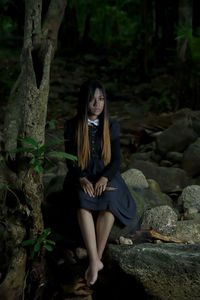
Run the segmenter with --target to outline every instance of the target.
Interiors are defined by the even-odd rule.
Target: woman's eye
[[[99,97],[99,100],[102,101],[104,100],[104,97]]]

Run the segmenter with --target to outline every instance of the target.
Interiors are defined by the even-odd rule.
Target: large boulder
[[[117,245],[108,244],[106,255],[107,260],[109,263],[107,267],[108,272],[110,272],[109,278],[118,278],[120,275],[120,281],[122,281],[127,282],[126,289],[129,293],[130,297],[134,298],[136,296],[133,293],[137,286],[143,287],[148,297],[144,299],[175,300],[199,300],[200,290],[200,244],[191,245],[168,243],[159,245],[155,244],[146,243],[132,246],[121,247]],[[114,288],[116,293],[120,294],[121,290],[117,288],[118,284],[115,283]],[[115,272],[112,274],[112,269]],[[112,286],[108,286],[112,289]]]
[[[144,175],[140,170],[134,169],[129,169],[121,174],[122,176],[122,177],[126,183],[128,185],[133,188],[137,189],[141,189],[148,188],[148,183]]]
[[[166,206],[161,206],[155,207],[145,211],[142,217],[141,226],[141,230],[150,230],[152,229],[164,235],[171,235],[175,232],[177,223],[177,215],[173,209],[169,206],[165,205]]]
[[[175,234],[176,238],[181,239],[179,240],[185,241],[191,243],[200,243],[200,220],[185,220],[181,221],[181,220],[177,222],[176,227],[176,232]]]
[[[138,160],[136,160],[131,162],[130,167],[130,168],[134,168],[140,170],[145,175],[146,179],[153,179],[157,181],[163,193],[168,193],[176,191],[180,191],[188,185],[188,180],[185,171],[179,168],[175,168],[173,167],[169,168],[165,167],[160,167],[151,162]]]
[[[200,210],[200,186],[198,185],[192,185],[190,186],[186,186],[188,187],[184,188],[179,198],[178,199],[178,205],[180,206],[185,210],[189,208],[196,208],[199,212]]]
[[[200,138],[198,138],[195,142],[190,145],[189,146],[184,152],[182,161],[181,166],[181,168],[185,170],[190,177],[191,175],[191,177],[200,175]]]
[[[156,138],[156,147],[159,152],[163,154],[165,154],[170,151],[184,151],[186,147],[196,140],[197,136],[192,127],[190,127],[182,122],[178,122],[170,126],[164,131],[159,135]]]

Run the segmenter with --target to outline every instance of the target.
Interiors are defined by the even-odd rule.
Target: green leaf
[[[34,246],[33,250],[35,251],[33,252],[38,252],[40,250],[41,246],[41,242],[37,242]]]
[[[51,246],[47,244],[45,244],[45,248],[49,251],[53,251],[53,250],[52,246]]]
[[[30,164],[33,164],[34,165],[38,163],[36,162],[40,162],[34,157],[30,162]]]
[[[55,144],[61,143],[67,140],[65,139],[56,139],[54,140],[49,142],[44,145],[46,147],[48,147]]]
[[[42,173],[43,171],[43,167],[39,164],[38,164],[34,166],[34,171],[35,169],[38,173]]]
[[[56,244],[54,241],[46,239],[46,242],[55,246]]]
[[[36,148],[38,148],[38,144],[33,138],[29,137],[25,137],[21,139],[18,139],[23,142],[27,143],[35,147]]]
[[[4,159],[6,158],[2,159],[0,163],[3,165],[7,164],[6,163],[6,159]]]
[[[36,242],[36,239],[29,239],[31,240],[25,240],[24,243],[23,241],[21,245],[23,246],[21,247],[24,247],[32,244]]]
[[[24,152],[31,152],[31,153],[35,150],[33,148],[23,147],[19,148],[16,148],[9,151],[9,153],[13,153]]]
[[[55,124],[56,120],[52,119],[52,120],[47,121],[47,125],[48,124],[50,128],[54,129],[55,128]]]
[[[40,155],[45,152],[45,151],[47,147],[48,146],[44,145],[38,149],[38,155]]]
[[[64,158],[69,159],[73,161],[77,161],[77,157],[71,154],[70,154],[63,152],[49,152],[47,155],[47,156],[54,157]]]
[[[46,238],[51,232],[51,228],[47,228],[45,229],[44,230],[42,236],[42,238]]]

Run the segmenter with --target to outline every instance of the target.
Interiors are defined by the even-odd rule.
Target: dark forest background
[[[197,110],[200,106],[199,76],[200,72],[200,21],[198,13],[200,8],[200,2],[196,0],[167,0],[163,1],[155,0],[98,0],[94,1],[72,0],[68,3],[58,37],[58,44],[51,72],[51,84],[49,102],[49,120],[62,118],[63,109],[58,109],[60,101],[67,103],[73,102],[77,94],[79,86],[85,79],[93,77],[99,79],[105,84],[110,101],[119,100],[129,101],[131,98],[143,105],[146,112],[158,113],[172,111],[185,107]],[[24,1],[0,0],[0,97],[1,112],[0,119],[2,124],[4,108],[11,89],[20,71],[19,57],[23,43],[24,17]],[[49,2],[44,0],[42,13],[44,14]],[[56,110],[54,103],[58,105]]]
[[[149,141],[148,131],[144,131],[131,121],[150,117],[150,121],[146,123],[146,129],[156,127],[156,131],[168,127],[171,121],[168,117],[168,113],[174,114],[174,119],[178,118],[176,112],[181,109],[200,110],[200,0],[194,0],[42,0],[0,0],[0,163],[0,226],[0,298],[12,300],[26,295],[29,300],[41,299],[45,283],[46,270],[52,268],[48,289],[54,283],[61,280],[53,270],[52,261],[46,261],[45,251],[41,251],[34,261],[30,257],[30,250],[26,250],[21,246],[23,241],[34,241],[38,253],[43,242],[47,250],[52,250],[50,245],[46,245],[46,238],[49,233],[45,228],[46,220],[41,211],[41,203],[48,204],[44,196],[42,167],[37,162],[44,163],[44,143],[48,132],[50,139],[63,138],[63,126],[66,119],[71,117],[76,112],[76,103],[80,85],[89,78],[99,79],[105,86],[108,98],[108,108],[111,115],[116,117],[120,124],[122,134],[132,142],[124,145],[130,147],[124,161],[136,150],[138,141],[143,138]],[[50,224],[55,225],[61,218],[58,213],[57,217],[53,206]],[[21,151],[24,141],[35,147],[33,152],[25,150]],[[56,249],[54,262],[56,266],[61,256]],[[161,115],[165,117],[164,122],[156,117]],[[36,156],[30,162],[30,152]],[[66,277],[66,270],[61,270],[62,276]],[[48,103],[46,120],[47,98]],[[13,149],[18,151],[8,152]]]

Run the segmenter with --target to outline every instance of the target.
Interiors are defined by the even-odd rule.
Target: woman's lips
[[[94,108],[94,111],[97,112],[101,111],[101,108]]]

